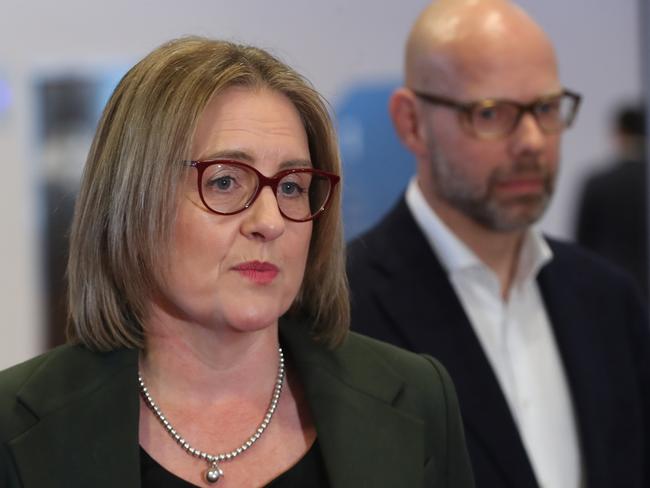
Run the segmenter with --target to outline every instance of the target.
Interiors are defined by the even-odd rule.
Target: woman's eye
[[[223,176],[219,177],[213,178],[210,182],[209,186],[217,190],[224,191],[228,190],[234,185],[235,181],[231,176]]]
[[[280,185],[282,194],[282,195],[287,196],[295,196],[301,194],[303,190],[297,183],[293,182],[284,182]]]

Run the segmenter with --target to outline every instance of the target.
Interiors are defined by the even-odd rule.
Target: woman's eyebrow
[[[210,154],[206,156],[201,158],[201,159],[206,161],[220,159],[230,159],[249,163],[253,163],[254,159],[250,154],[244,151],[240,150],[222,150]]]
[[[245,151],[239,150],[222,150],[210,154],[200,159],[205,161],[221,159],[230,159],[248,163],[255,167],[255,158],[250,154]],[[310,168],[314,166],[309,159],[291,159],[282,162],[279,166],[279,170],[298,168]]]
[[[307,159],[294,159],[285,161],[280,164],[280,169],[282,170],[286,169],[301,168],[312,168],[313,166],[312,162]]]

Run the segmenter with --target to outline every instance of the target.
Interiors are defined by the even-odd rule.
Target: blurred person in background
[[[457,390],[477,486],[484,488],[575,488],[650,487],[650,337],[646,312],[631,278],[576,246],[545,237],[535,226],[550,201],[558,168],[561,135],[577,114],[580,97],[561,84],[554,49],[547,35],[524,11],[506,0],[439,0],[428,7],[414,24],[406,46],[405,85],[392,95],[388,107],[399,138],[415,157],[417,171],[404,196],[379,224],[350,244],[349,267],[353,329],[411,350],[434,355],[448,368]]]
[[[434,360],[348,332],[349,314],[340,210],[340,161],[332,123],[322,98],[300,75],[263,50],[220,41],[189,37],[163,45],[132,68],[117,86],[102,116],[83,175],[71,232],[69,267],[70,343],[0,373],[0,486],[7,488],[217,486],[226,487],[473,487],[454,388],[443,368]]]
[[[576,234],[578,243],[622,267],[634,276],[647,301],[648,298],[648,235],[646,141],[646,117],[644,104],[621,106],[617,112],[613,126],[613,137],[616,150],[615,160],[605,169],[591,175],[586,182],[579,202]]]

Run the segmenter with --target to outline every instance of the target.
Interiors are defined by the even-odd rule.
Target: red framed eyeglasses
[[[187,165],[196,168],[198,192],[202,202],[208,210],[220,215],[232,215],[243,211],[253,204],[265,186],[269,186],[275,194],[280,212],[286,219],[296,222],[304,222],[312,220],[325,211],[330,202],[336,186],[340,180],[339,175],[312,168],[293,168],[281,171],[271,177],[267,177],[251,166],[239,161],[218,159],[202,161],[185,161]]]

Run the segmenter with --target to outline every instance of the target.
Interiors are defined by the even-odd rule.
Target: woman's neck
[[[191,398],[195,401],[208,403],[228,395],[256,397],[261,392],[266,392],[275,379],[279,362],[277,323],[263,329],[250,332],[235,331],[227,329],[216,331],[210,328],[166,317],[163,321],[154,319],[148,322],[145,348],[140,357],[140,370],[149,387],[166,397],[175,398]]]

